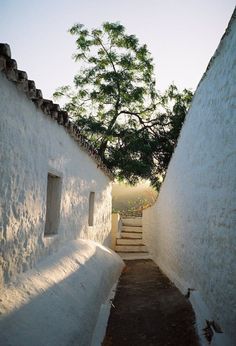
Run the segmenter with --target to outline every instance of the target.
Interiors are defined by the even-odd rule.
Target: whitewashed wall
[[[192,105],[183,128],[178,145],[169,166],[166,178],[161,189],[159,197],[155,205],[144,211],[143,224],[145,240],[155,260],[165,273],[186,293],[188,288],[196,289],[192,295],[192,302],[197,312],[199,318],[199,329],[201,334],[206,318],[217,321],[225,332],[214,336],[212,345],[236,345],[236,171],[236,21],[232,20],[227,32],[220,44],[206,74],[200,83],[194,97]]]
[[[7,282],[18,273],[25,271],[34,266],[38,261],[58,248],[63,242],[80,237],[94,240],[106,245],[110,245],[111,217],[111,183],[108,177],[98,168],[96,164],[78,145],[66,132],[64,128],[38,110],[33,103],[26,98],[25,94],[18,90],[14,84],[8,81],[4,75],[0,73],[0,194],[1,209],[0,222],[0,286]],[[49,171],[58,172],[62,177],[62,187],[60,221],[58,234],[51,237],[44,237],[47,187],[47,175]],[[90,190],[95,192],[95,220],[93,228],[88,226],[88,207]]]
[[[123,266],[123,262],[119,256],[112,251],[93,241],[81,239],[67,242],[58,252],[48,257],[33,269],[15,278],[11,283],[10,287],[0,289],[0,346],[79,346],[100,345],[106,329],[106,322],[111,304],[108,297],[113,286],[117,281]],[[105,305],[108,312],[107,316],[103,316],[102,320],[98,318],[100,310],[104,314]],[[96,324],[100,325],[103,333],[99,335],[96,329]]]

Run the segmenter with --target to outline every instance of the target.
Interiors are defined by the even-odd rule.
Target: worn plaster
[[[1,206],[0,213],[0,286],[10,281],[14,276],[31,268],[40,260],[58,249],[65,241],[78,238],[85,238],[94,240],[110,246],[111,216],[111,180],[97,166],[96,162],[84,151],[80,148],[74,139],[66,133],[66,129],[44,114],[33,103],[28,100],[27,96],[5,77],[5,75],[0,73],[0,112],[1,116],[0,127],[0,177],[0,200]],[[47,181],[48,172],[59,175],[62,180],[60,215],[58,234],[50,237],[44,237],[46,207]],[[89,195],[91,191],[95,192],[94,226],[88,226]]]
[[[203,311],[198,314],[199,320],[199,334],[203,334],[202,329],[205,325],[205,319],[209,318],[218,322],[222,328],[223,334],[215,334],[211,345],[236,345],[236,235],[235,231],[236,225],[235,213],[236,195],[236,109],[235,101],[236,91],[236,24],[235,12],[229,26],[205,75],[198,87],[194,96],[193,102],[182,130],[178,144],[169,166],[168,171],[157,201],[152,207],[144,211],[143,223],[144,237],[154,259],[176,284],[186,293],[188,288],[194,288],[193,294],[196,311]],[[199,309],[200,305],[205,307]]]

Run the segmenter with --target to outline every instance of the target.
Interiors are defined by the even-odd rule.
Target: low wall
[[[1,304],[0,309],[0,345],[23,346],[29,345],[40,346],[56,346],[75,345],[86,346],[90,345],[101,305],[105,302],[113,285],[118,279],[123,266],[123,261],[112,251],[92,241],[84,240],[71,241],[56,253],[43,261],[40,265],[15,279],[8,287],[0,289]]]
[[[199,320],[199,333],[202,337],[205,319],[215,320],[222,328],[224,334],[214,334],[212,345],[236,345],[236,235],[235,231],[236,223],[235,217],[236,195],[236,122],[235,111],[236,79],[235,62],[236,32],[235,13],[226,32],[208,68],[197,89],[189,112],[181,133],[178,145],[170,163],[166,177],[161,189],[157,202],[150,208],[143,211],[143,225],[144,239],[154,259],[161,268],[185,294],[189,288],[195,289],[190,296]]]
[[[112,213],[112,243],[111,247],[113,250],[115,249],[116,241],[117,238],[120,238],[121,226],[121,221],[120,214],[118,213]]]
[[[111,181],[98,166],[96,162],[90,157],[66,131],[66,129],[49,116],[45,115],[14,83],[8,80],[4,74],[0,72],[0,112],[1,116],[0,127],[0,207],[0,286],[10,281],[14,276],[31,268],[40,260],[56,250],[66,241],[78,238],[92,239],[109,246],[111,242]],[[47,182],[49,173],[59,176],[61,181],[61,196],[57,234],[49,236],[44,235],[45,228],[47,197]],[[90,192],[94,192],[93,225],[88,224]]]

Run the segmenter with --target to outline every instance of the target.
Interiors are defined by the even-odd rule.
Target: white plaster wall
[[[118,279],[124,263],[119,256],[112,251],[90,240],[81,240],[70,241],[56,253],[48,257],[33,269],[14,279],[9,287],[0,289],[1,302],[0,307],[0,345],[5,346],[9,345],[14,346],[88,346],[92,343],[95,346],[101,345],[102,332],[104,332],[107,315],[99,320],[100,336],[96,326],[100,309],[106,304],[106,310],[112,303],[107,301],[110,291]]]
[[[234,19],[227,34],[221,42],[217,52],[208,72],[199,85],[182,131],[178,145],[169,166],[168,171],[157,201],[154,206],[144,211],[143,222],[144,237],[153,257],[158,264],[181,289],[186,293],[188,288],[195,288],[195,308],[205,305],[201,310],[202,323],[206,317],[219,322],[224,332],[221,336],[214,336],[212,345],[236,345],[236,172],[236,37],[236,22]],[[199,326],[202,335],[203,324]]]
[[[98,168],[96,164],[78,145],[66,132],[64,128],[38,110],[35,106],[13,83],[8,81],[4,75],[0,74],[0,207],[0,286],[5,282],[9,282],[16,274],[29,269],[42,258],[46,255],[56,250],[64,241],[79,238],[89,238],[106,245],[110,245],[111,217],[111,183],[108,177]],[[62,177],[62,187],[60,221],[58,235],[45,238],[44,233],[48,171],[58,172]],[[93,228],[88,226],[88,207],[90,190],[95,192],[95,219]]]

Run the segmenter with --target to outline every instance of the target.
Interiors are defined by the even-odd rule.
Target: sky
[[[204,72],[211,57],[214,53],[225,30],[235,7],[235,0],[0,0],[0,42],[10,44],[13,59],[18,62],[18,69],[26,71],[29,79],[34,80],[37,88],[41,89],[45,98],[51,99],[53,93],[57,87],[68,84],[72,84],[73,77],[78,70],[78,66],[72,59],[72,55],[75,50],[75,38],[68,33],[68,29],[75,23],[81,23],[90,28],[96,28],[106,21],[115,22],[119,21],[126,29],[128,34],[133,34],[137,36],[142,44],[146,43],[154,60],[157,90],[164,91],[173,81],[180,89],[187,88],[195,89]]]

